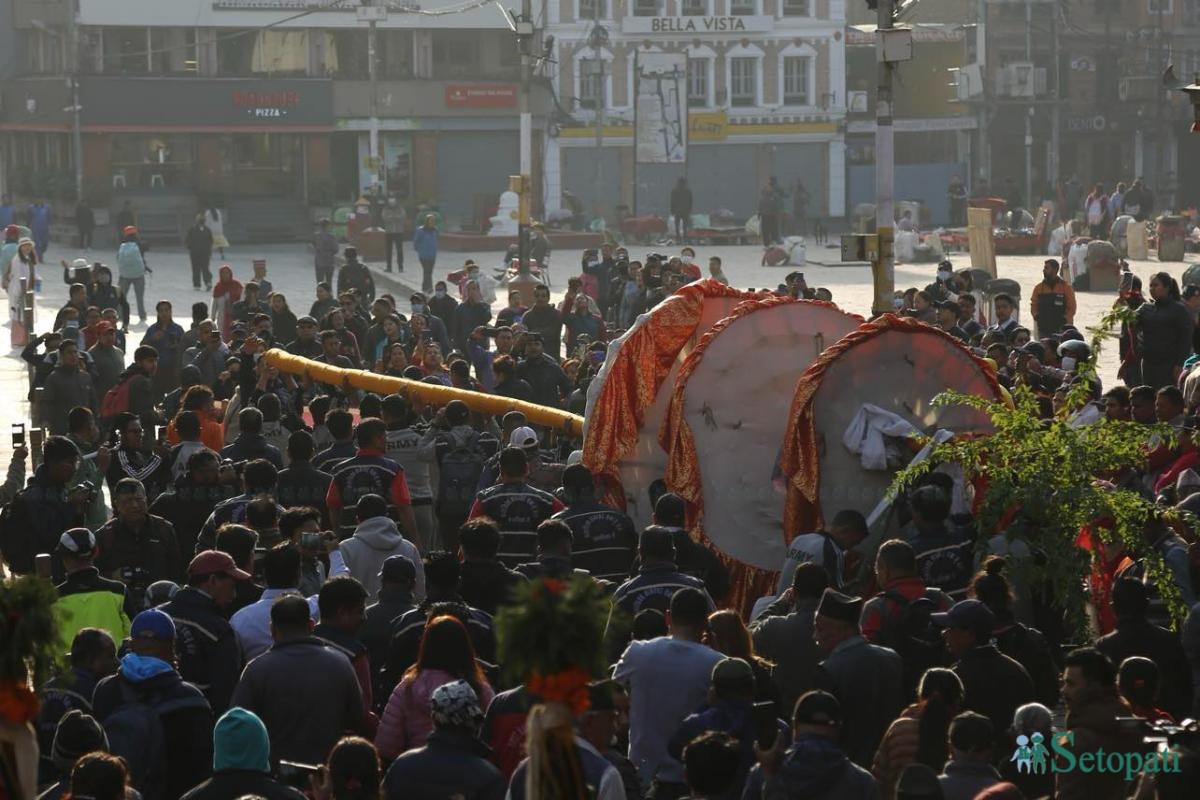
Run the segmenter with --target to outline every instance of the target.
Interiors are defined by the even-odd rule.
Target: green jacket
[[[86,512],[85,521],[87,527],[95,532],[108,521],[109,517],[103,494],[105,483],[105,476],[98,468],[95,454],[98,448],[91,444],[85,442],[73,435],[68,436],[80,450],[81,457],[76,471],[68,483],[68,490],[89,481],[95,489],[93,499]]]
[[[126,597],[126,588],[121,582],[103,578],[95,567],[88,567],[68,575],[65,581],[56,587],[60,598],[54,603],[54,611],[57,619],[62,651],[67,653],[77,632],[86,627],[94,627],[108,631],[118,647],[130,635],[130,620],[125,611]]]

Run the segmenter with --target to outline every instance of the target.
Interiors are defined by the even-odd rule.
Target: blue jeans
[[[129,287],[132,285],[135,291],[139,317],[143,322],[146,318],[146,313],[144,300],[145,280],[145,276],[135,278],[120,277],[118,281],[118,288],[121,295],[127,298]],[[124,321],[128,324],[128,318]]]

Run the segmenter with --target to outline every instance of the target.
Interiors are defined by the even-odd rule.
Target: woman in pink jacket
[[[376,734],[375,744],[383,758],[392,759],[409,750],[424,746],[432,730],[430,699],[433,691],[443,684],[464,679],[477,693],[482,708],[486,709],[495,695],[478,664],[469,635],[461,622],[453,617],[444,615],[432,619],[427,625],[422,638],[416,663],[407,671],[390,696]]]

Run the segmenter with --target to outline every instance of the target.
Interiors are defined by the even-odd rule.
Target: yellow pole
[[[453,400],[461,400],[474,411],[499,416],[511,411],[523,412],[531,423],[545,426],[571,436],[582,435],[583,417],[555,408],[542,406],[497,395],[477,392],[377,374],[361,370],[343,369],[297,356],[278,349],[271,349],[265,355],[268,363],[283,372],[310,377],[322,383],[341,386],[345,385],[382,395],[400,393],[422,403],[443,405]]]

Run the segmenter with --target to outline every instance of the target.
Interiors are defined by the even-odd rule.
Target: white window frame
[[[578,100],[582,100],[581,91],[583,78],[582,65],[583,61],[599,60],[605,63],[604,90],[604,106],[606,110],[613,108],[613,65],[614,57],[612,51],[607,48],[600,48],[598,56],[596,49],[588,45],[579,49],[573,56],[573,96]],[[580,104],[577,108],[580,114],[594,115],[598,109],[584,107]]]
[[[684,13],[683,5],[686,0],[678,0],[679,15],[682,17],[692,16],[690,17],[703,17],[712,16],[712,0],[700,0],[703,7],[699,14],[689,15]]]
[[[812,108],[816,106],[816,77],[818,52],[811,45],[805,44],[797,45],[793,43],[779,51],[777,55],[777,88],[778,94],[777,103],[780,107],[795,108]],[[794,58],[801,57],[809,59],[809,64],[807,80],[808,84],[808,104],[787,104],[784,84],[785,70],[784,66],[786,58]]]
[[[630,0],[629,12],[628,16],[639,17],[649,17],[662,16],[664,11],[664,0],[654,0],[656,7],[654,13],[648,14],[637,14],[638,0]]]
[[[736,14],[733,8],[734,0],[726,0],[728,13],[729,16],[755,16],[761,14],[762,3],[761,0],[751,0],[753,7],[750,14]]]
[[[789,14],[785,11],[788,0],[779,0],[779,9],[778,13],[780,19],[805,19],[813,17],[813,4],[816,0],[798,0],[805,3],[806,9],[805,14]]]
[[[582,7],[582,0],[577,0],[576,5],[576,20],[582,22],[592,21],[595,18],[589,13],[585,13]],[[602,20],[607,20],[611,19],[612,4],[617,0],[595,0],[595,2],[600,2],[604,4],[600,18]]]
[[[725,107],[734,113],[761,108],[764,104],[763,62],[765,55],[764,51],[755,45],[743,45],[739,44],[731,48],[724,53],[725,81]],[[735,106],[733,102],[732,81],[732,62],[733,58],[751,58],[757,60],[756,73],[756,103],[749,106]]]
[[[704,106],[690,106],[690,84],[689,88],[689,108],[704,109],[711,109],[715,107],[716,52],[708,46],[702,45],[698,47],[688,47],[686,51],[688,58],[688,67],[689,71],[693,62],[705,62],[707,90]]]

